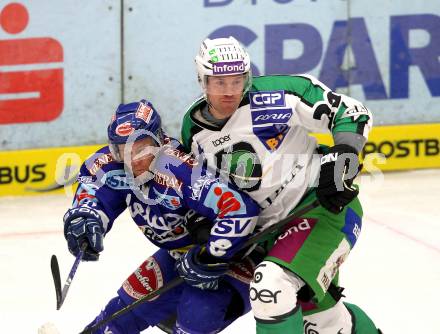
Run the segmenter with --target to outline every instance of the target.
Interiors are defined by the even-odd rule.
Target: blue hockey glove
[[[342,212],[345,206],[353,200],[357,196],[359,192],[357,188],[353,186],[353,180],[360,171],[357,151],[351,146],[343,144],[339,144],[330,148],[328,152],[321,159],[321,168],[318,186],[316,192],[320,204],[328,210],[336,214]]]
[[[103,225],[102,219],[97,211],[91,208],[85,207],[78,207],[67,211],[63,219],[64,221],[64,234],[67,241],[69,251],[75,256],[79,253],[81,245],[85,242],[87,245],[82,259],[86,261],[97,261],[99,258],[99,254],[103,249],[103,240],[105,231]]]
[[[206,252],[205,248],[199,245],[197,245],[192,248],[184,255],[176,261],[175,267],[179,274],[179,276],[183,278],[188,285],[202,289],[214,290],[218,289],[219,280],[227,271],[229,267],[228,263],[221,262],[215,257],[210,255]]]

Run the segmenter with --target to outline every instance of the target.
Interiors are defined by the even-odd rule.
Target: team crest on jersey
[[[220,151],[215,154],[217,169],[237,187],[250,192],[259,189],[261,185],[262,169],[261,162],[255,150],[251,144],[246,142],[238,142]]]
[[[253,127],[253,132],[268,150],[272,152],[278,149],[284,140],[285,137],[290,128],[287,124],[272,124],[269,126],[263,126]]]
[[[276,91],[263,91],[249,92],[250,108],[253,109],[260,109],[270,107],[285,107],[286,105],[285,98],[285,94],[283,90]]]

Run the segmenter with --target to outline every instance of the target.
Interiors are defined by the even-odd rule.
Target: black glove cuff
[[[209,239],[211,231],[212,226],[212,222],[205,217],[201,216],[194,212],[190,212],[185,217],[186,223],[186,227],[191,238],[193,243],[200,245],[206,244]]]
[[[338,144],[329,148],[327,154],[330,153],[340,153],[338,154],[351,153],[357,155],[358,155],[358,151],[353,147],[347,144]]]
[[[227,263],[227,260],[223,259],[224,258],[219,258],[210,254],[205,247],[202,247],[199,252],[195,255],[195,262],[202,265],[210,264]]]

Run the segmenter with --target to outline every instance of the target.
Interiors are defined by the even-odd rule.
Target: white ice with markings
[[[359,305],[370,315],[385,334],[440,333],[439,301],[440,295],[440,170],[423,170],[385,174],[383,179],[366,175],[361,178],[361,197],[364,207],[363,229],[359,241],[341,270],[341,283],[345,288],[346,300]],[[38,333],[38,328],[48,322],[53,323],[61,334],[79,333],[99,312],[116,291],[125,278],[156,249],[141,234],[126,212],[121,216],[104,241],[105,249],[98,263],[81,263],[75,276],[65,302],[60,311],[56,311],[56,300],[50,268],[50,258],[53,253],[58,256],[63,284],[75,258],[68,253],[62,231],[62,216],[71,203],[71,198],[64,195],[48,195],[32,197],[0,198],[0,333]],[[252,315],[248,314],[226,329],[223,333],[254,333],[254,323]],[[150,328],[143,333],[163,333],[155,328]]]

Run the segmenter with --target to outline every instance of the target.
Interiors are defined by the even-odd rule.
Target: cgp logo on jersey
[[[249,93],[250,107],[252,109],[260,109],[270,107],[286,107],[285,100],[284,90],[280,90],[278,91],[263,91],[251,92]]]
[[[281,109],[272,109],[252,110],[252,121],[253,125],[258,125],[270,123],[287,123],[290,119],[293,113],[291,108],[285,108]]]

